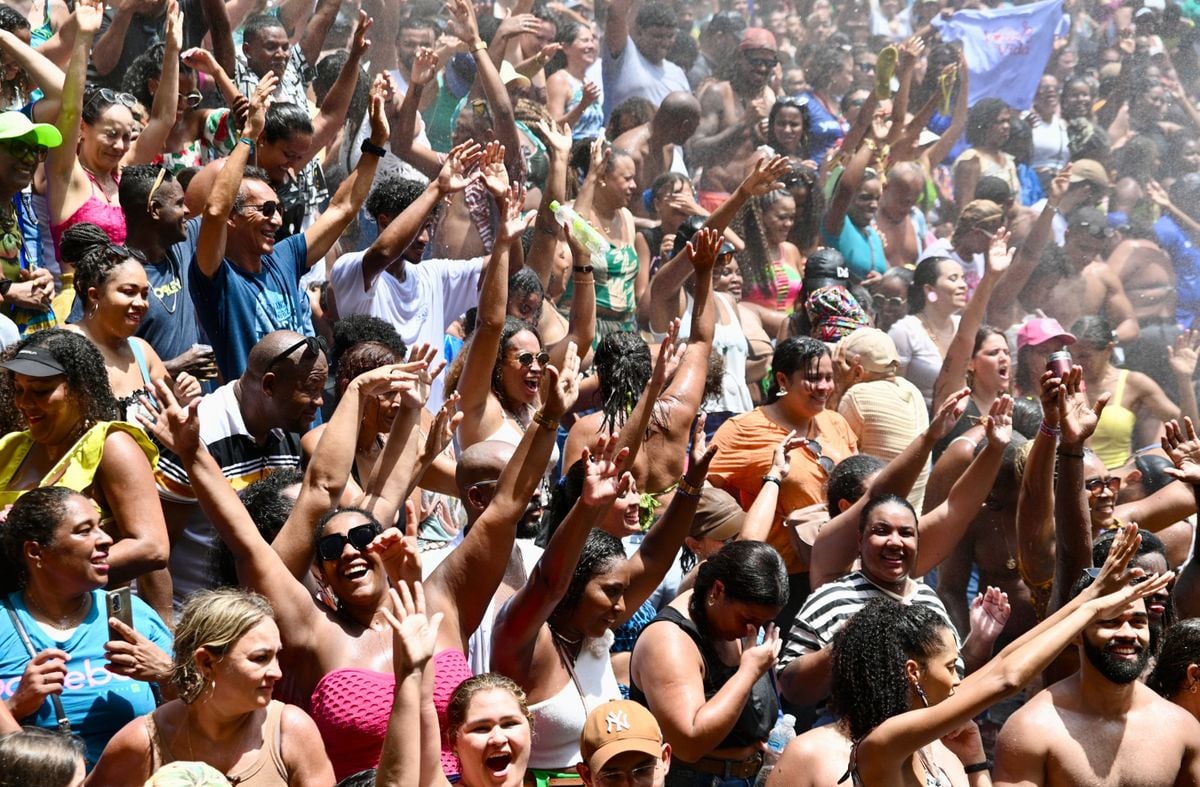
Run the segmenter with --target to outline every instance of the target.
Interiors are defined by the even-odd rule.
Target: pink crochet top
[[[94,175],[85,169],[91,185],[91,193],[87,200],[69,217],[60,224],[51,223],[51,231],[56,254],[61,257],[60,246],[63,233],[72,226],[79,223],[90,222],[106,232],[113,243],[123,244],[127,235],[125,217],[120,205],[116,203],[111,204],[97,194],[98,188]]]

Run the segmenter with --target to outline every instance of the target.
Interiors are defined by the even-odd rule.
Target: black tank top
[[[770,673],[763,674],[754,684],[738,718],[731,730],[714,749],[743,747],[757,744],[766,740],[778,717],[779,703]],[[712,698],[737,671],[738,667],[724,664],[708,639],[698,629],[694,622],[684,616],[672,606],[663,608],[647,628],[661,621],[673,623],[687,633],[698,649],[704,663],[705,671],[703,679],[704,696],[706,701]],[[647,698],[631,678],[630,699],[648,707]]]

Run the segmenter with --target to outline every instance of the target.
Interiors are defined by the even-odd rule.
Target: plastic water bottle
[[[795,729],[796,719],[792,714],[783,714],[779,719],[769,735],[767,742],[767,750],[764,756],[764,763],[754,783],[755,787],[763,787],[787,745],[796,737]]]
[[[549,208],[557,221],[569,230],[574,238],[589,251],[595,264],[599,264],[610,248],[609,242],[585,219],[570,207],[564,206],[555,201],[551,201]]]

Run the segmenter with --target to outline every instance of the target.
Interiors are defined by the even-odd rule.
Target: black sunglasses
[[[320,337],[304,337],[276,355],[271,360],[264,371],[264,374],[268,371],[275,365],[289,356],[297,349],[302,347],[306,348],[304,354],[322,354],[327,356],[327,346],[325,340]]]
[[[823,454],[823,449],[820,443],[814,439],[805,439],[803,445],[815,457],[817,462],[824,471],[828,474],[832,472],[836,465],[835,461],[831,458]]]
[[[253,205],[241,205],[238,210],[256,210],[260,212],[264,219],[271,219],[279,209],[279,203],[273,200],[269,200],[261,204]]]
[[[321,537],[318,542],[318,553],[321,561],[335,561],[341,556],[347,543],[351,544],[360,553],[382,532],[377,524],[367,523],[350,528],[346,534],[332,534]]]
[[[877,294],[871,297],[875,307],[879,309],[885,306],[893,308],[901,308],[907,306],[907,301],[899,296],[885,296]]]
[[[536,360],[540,366],[546,366],[550,359],[549,352],[543,351],[536,354],[529,351],[523,351],[516,356],[516,360],[521,367],[530,367]]]
[[[747,63],[755,67],[759,67],[774,68],[779,62],[778,58],[772,57],[745,57]]]
[[[45,160],[48,154],[48,148],[42,145],[25,142],[20,140],[8,139],[0,142],[9,152],[13,157],[25,163],[39,163]]]

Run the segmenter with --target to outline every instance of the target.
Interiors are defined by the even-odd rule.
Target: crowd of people
[[[1195,528],[1200,494],[1200,4],[1193,0],[493,0],[2,0],[0,13],[0,579],[0,785],[181,785],[714,787],[1200,785],[1200,565]]]

